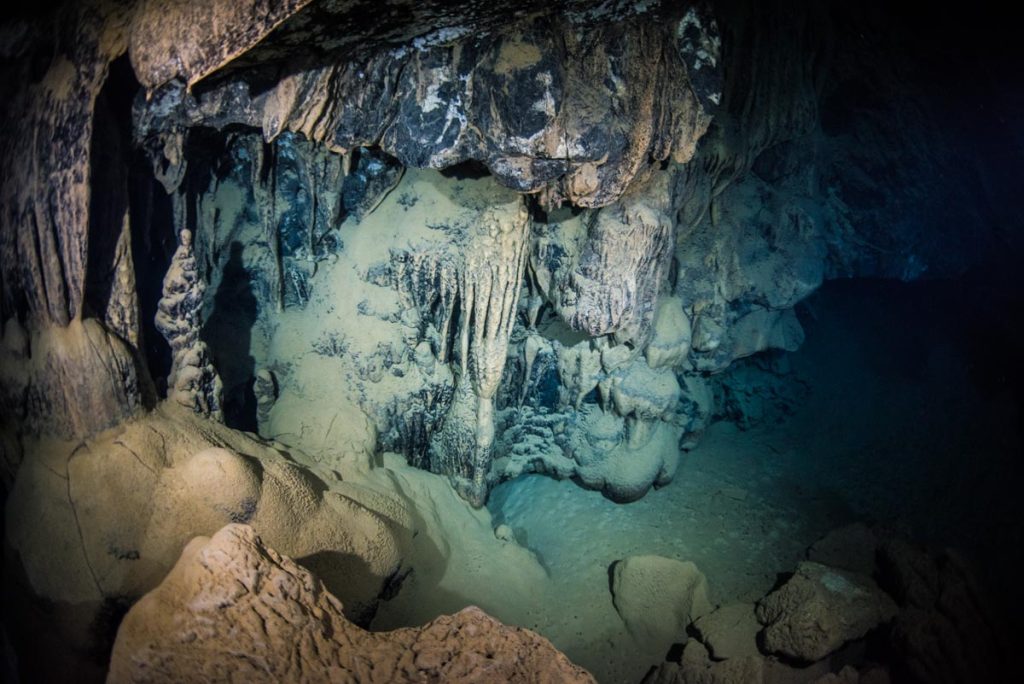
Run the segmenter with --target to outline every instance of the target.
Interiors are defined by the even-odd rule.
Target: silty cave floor
[[[674,482],[636,502],[622,506],[570,482],[532,475],[498,486],[488,502],[496,524],[509,524],[519,543],[534,551],[549,574],[555,601],[531,625],[603,681],[637,681],[659,657],[632,643],[616,617],[609,592],[609,565],[632,554],[656,554],[692,561],[707,575],[714,603],[758,600],[803,557],[806,547],[834,527],[860,520],[902,529],[925,543],[958,548],[974,563],[1000,604],[1013,601],[1014,571],[1021,563],[1021,439],[1013,394],[1015,368],[999,361],[1013,339],[980,312],[968,317],[960,305],[981,291],[945,283],[908,284],[869,282],[828,284],[801,309],[808,335],[803,349],[791,355],[793,375],[809,385],[791,416],[742,431],[729,422],[715,422],[696,449],[685,455]]]

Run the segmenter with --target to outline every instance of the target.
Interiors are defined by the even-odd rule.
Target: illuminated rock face
[[[493,530],[484,503],[495,485],[531,472],[570,480],[618,502],[633,502],[675,478],[680,459],[722,415],[745,428],[767,404],[789,402],[786,392],[745,380],[768,368],[776,379],[786,373],[785,355],[804,341],[795,307],[829,278],[914,278],[958,273],[1017,238],[992,224],[1020,219],[988,195],[1019,196],[1012,162],[973,163],[977,134],[944,119],[945,90],[1000,112],[996,89],[959,58],[939,84],[908,81],[923,57],[906,53],[893,16],[815,2],[524,0],[514,3],[425,0],[68,0],[30,4],[0,23],[0,476],[5,496],[6,544],[17,554],[14,580],[53,611],[37,622],[53,640],[102,673],[109,645],[98,626],[160,583],[189,539],[240,522],[252,525],[269,545],[307,565],[345,605],[345,618],[364,626],[416,564],[422,598],[467,586],[485,596],[503,564],[523,582],[502,588],[508,604],[526,604],[546,573],[515,529]],[[500,676],[584,677],[529,634],[508,631],[477,613],[458,614],[386,642],[352,629],[310,576],[235,528],[222,541],[243,560],[207,566],[223,573],[266,571],[302,594],[290,607],[316,605],[394,678],[442,675],[481,679],[477,654],[509,651]],[[937,561],[941,592],[915,585],[915,554],[897,545],[883,552],[902,612],[893,621],[895,644],[921,679],[941,679],[978,648],[982,609],[961,596],[966,580],[952,559]],[[773,662],[751,656],[752,638],[722,663],[718,639],[708,637],[664,670],[665,681],[721,677],[755,678]],[[890,607],[821,644],[790,641],[817,614],[795,599],[762,615],[771,647],[787,657],[814,658],[890,613]],[[454,635],[490,639],[468,662],[452,655]],[[203,664],[181,649],[176,678],[199,676]],[[422,663],[392,659],[397,647],[422,647]],[[531,648],[562,663],[551,673],[529,658]],[[442,575],[461,553],[477,572]],[[956,646],[939,655],[927,637],[935,632]],[[1019,131],[1012,132],[1004,159],[1019,159]],[[700,630],[737,615],[710,613]],[[116,678],[139,674],[121,657]],[[336,646],[324,633],[303,645]],[[949,595],[963,619],[950,623]],[[754,609],[741,603],[745,631]]]
[[[192,3],[149,0],[132,3],[69,3],[55,40],[45,22],[24,21],[6,54],[26,56],[3,66],[2,241],[2,405],[23,432],[83,437],[136,415],[165,396],[238,427],[270,436],[297,435],[310,450],[399,451],[415,464],[446,475],[477,506],[495,482],[529,471],[574,478],[619,500],[632,500],[673,478],[680,448],[692,448],[717,410],[715,374],[762,350],[796,350],[804,337],[793,308],[828,277],[864,274],[909,278],[961,268],[986,241],[968,233],[974,210],[958,180],[935,182],[913,169],[951,169],[951,149],[927,115],[895,132],[889,115],[849,123],[847,81],[877,83],[879,112],[925,109],[926,101],[892,76],[892,57],[828,39],[841,18],[806,7],[800,12],[747,11],[738,4],[525,2],[517,15],[499,4],[400,3],[386,18],[358,0]],[[311,342],[318,355],[340,360],[334,384],[315,398],[344,419],[301,422],[313,383],[294,379]],[[297,310],[322,319],[344,308],[347,315],[301,349],[280,344],[282,321]],[[385,215],[401,224],[385,235],[387,258],[359,253],[357,231]],[[457,195],[483,174],[492,183],[468,224]],[[184,285],[175,250],[180,230],[191,233],[195,277]],[[326,286],[339,258],[351,267],[350,288]],[[160,309],[164,277],[171,309],[190,287],[188,315]],[[443,203],[427,210],[423,183],[442,187]],[[373,318],[374,345],[359,346],[366,318]],[[893,157],[908,163],[881,173]]]
[[[310,681],[413,682],[433,680],[452,682],[594,682],[589,673],[574,665],[545,639],[527,630],[503,625],[473,606],[453,615],[439,617],[423,627],[380,633],[366,632],[345,619],[340,602],[310,572],[264,545],[250,527],[232,523],[209,538],[200,537],[190,542],[163,583],[136,603],[122,622],[113,653],[107,682],[224,681],[239,678],[253,682]]]
[[[168,382],[168,398],[200,414],[221,420],[222,383],[211,363],[206,345],[199,338],[201,323],[201,310],[205,286],[198,274],[190,230],[182,230],[179,237],[180,242],[164,280],[163,295],[159,303],[155,324],[157,329],[167,340],[172,352],[172,364]]]
[[[688,162],[711,119],[710,110],[720,100],[719,37],[712,15],[698,5],[666,7],[658,11],[659,20],[622,15],[590,18],[584,13],[553,14],[476,34],[468,24],[446,38],[412,40],[410,45],[384,47],[355,61],[342,52],[285,76],[270,88],[252,88],[245,80],[227,79],[195,95],[165,74],[142,73],[154,100],[139,112],[137,135],[147,138],[180,136],[187,127],[243,125],[261,130],[267,141],[291,130],[338,153],[376,145],[408,167],[444,168],[469,160],[481,161],[504,185],[522,192],[544,192],[549,201],[587,207],[605,206],[620,198],[635,179],[663,161]],[[283,47],[285,63],[302,60]]]

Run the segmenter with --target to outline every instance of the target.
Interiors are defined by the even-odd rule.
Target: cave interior
[[[344,0],[50,0],[0,15],[0,478],[4,533],[4,681],[455,681],[868,683],[1005,681],[1022,625],[1024,329],[1024,61],[1013,21],[993,4],[968,8],[803,0],[562,0],[480,3]]]

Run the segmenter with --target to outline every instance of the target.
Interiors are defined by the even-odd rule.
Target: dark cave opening
[[[490,171],[485,164],[477,160],[471,159],[441,169],[440,173],[447,178],[451,178],[459,180],[477,180],[491,175]]]
[[[153,324],[163,278],[176,244],[169,198],[154,178],[149,161],[132,141],[132,109],[140,90],[127,54],[110,63],[107,77],[97,98],[91,143],[89,235],[84,297],[87,313],[102,320],[136,351],[142,377],[152,379],[157,398],[164,397],[167,372],[171,369],[170,348]],[[150,402],[151,389],[143,393]]]
[[[204,315],[205,321],[201,335],[208,342],[225,387],[223,406],[225,423],[230,427],[251,432],[257,432],[257,404],[253,386],[255,378],[255,360],[251,352],[253,330],[259,311],[259,303],[255,294],[253,277],[243,262],[243,245],[235,240],[229,247],[229,255],[221,267],[219,285],[212,299],[213,307]]]
[[[136,271],[136,284],[140,313],[140,346],[146,361],[149,373],[160,396],[166,396],[166,381],[171,369],[171,348],[154,324],[159,300],[162,295],[163,280],[177,245],[177,229],[175,225],[172,198],[154,176],[150,162],[142,152],[136,152],[130,163],[130,219],[132,226],[132,256]]]
[[[129,210],[128,176],[133,150],[131,138],[132,120],[132,104],[139,87],[126,55],[111,64],[105,84],[96,99],[96,110],[90,147],[91,165],[90,182],[91,188],[89,228],[87,281],[85,299],[93,315],[104,316],[108,308],[116,282],[117,243],[123,233]]]

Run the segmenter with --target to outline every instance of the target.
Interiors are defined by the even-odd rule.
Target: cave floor
[[[808,393],[787,419],[741,430],[727,421],[714,424],[696,449],[685,455],[674,482],[637,502],[623,506],[568,482],[532,475],[497,487],[489,503],[496,524],[510,525],[518,542],[532,550],[549,574],[551,600],[531,625],[604,682],[638,681],[649,666],[665,656],[633,642],[614,612],[609,591],[609,565],[632,554],[656,554],[694,561],[709,579],[713,603],[757,600],[802,558],[806,547],[832,528],[858,520],[902,529],[925,543],[956,548],[977,566],[980,575],[1004,606],[1018,590],[1012,574],[1021,560],[1020,433],[1016,431],[1019,410],[1006,369],[976,356],[979,344],[999,330],[981,331],[956,310],[957,299],[940,284],[921,286],[869,283],[826,286],[802,312],[808,332],[806,345],[791,357],[794,374],[808,385]]]

